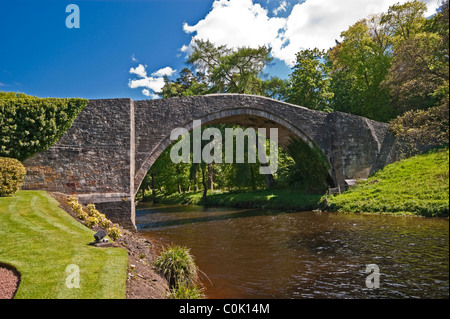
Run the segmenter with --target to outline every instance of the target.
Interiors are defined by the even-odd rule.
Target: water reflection
[[[206,293],[209,298],[449,298],[449,224],[448,219],[436,219],[348,214],[303,212],[285,212],[266,210],[235,210],[227,208],[207,208],[196,206],[163,206],[138,209],[136,217],[139,232],[162,244],[175,243],[190,247],[201,270],[207,274],[212,283],[205,279]],[[366,264],[378,264],[381,272],[379,289],[369,289],[365,287]]]

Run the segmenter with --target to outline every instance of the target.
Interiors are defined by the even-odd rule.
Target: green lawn
[[[43,191],[19,191],[14,197],[0,198],[0,262],[13,265],[21,274],[21,282],[15,298],[37,299],[96,298],[125,298],[126,280],[126,271],[128,259],[126,250],[119,248],[99,248],[87,245],[93,241],[94,232],[76,221],[68,214],[58,207],[58,202]],[[72,264],[78,265],[79,271],[79,288],[67,288],[66,280],[70,273],[66,271],[66,267]]]
[[[425,154],[415,156],[389,165],[376,173],[367,180],[354,187],[342,194],[329,198],[329,204],[332,209],[344,212],[387,213],[445,217],[449,217],[449,152],[448,148],[433,151]]]

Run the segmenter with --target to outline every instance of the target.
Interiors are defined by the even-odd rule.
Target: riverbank
[[[324,204],[322,200],[323,195],[319,194],[304,194],[294,190],[266,190],[242,192],[208,192],[206,202],[202,199],[203,191],[178,194],[178,193],[167,196],[157,196],[157,203],[166,204],[201,205],[208,206],[242,208],[260,208],[277,209],[300,210],[311,210],[323,208]]]
[[[435,150],[390,164],[366,180],[359,183],[344,193],[339,195],[328,197],[329,210],[344,212],[393,214],[398,215],[413,215],[429,217],[449,217],[449,151],[448,147]]]
[[[0,248],[0,262],[13,266],[20,274],[20,283],[14,298],[21,299],[97,299],[149,298],[167,298],[168,291],[167,282],[149,265],[155,256],[152,243],[134,233],[123,230],[124,236],[114,243],[115,247],[100,248],[89,245],[93,240],[94,231],[86,227],[71,215],[65,197],[60,194],[49,194],[42,191],[20,191],[13,197],[0,198],[0,237],[2,241]],[[80,288],[72,288],[66,284],[70,273],[66,271],[70,265],[77,265],[69,269],[78,269]]]
[[[446,147],[396,162],[379,171],[365,181],[361,181],[344,193],[325,197],[323,194],[307,194],[294,190],[279,189],[241,192],[208,192],[206,203],[203,199],[202,191],[156,196],[156,202],[164,204],[177,204],[243,208],[258,208],[281,209],[303,211],[319,209],[323,210],[345,212],[422,216],[431,217],[449,217],[449,149]]]

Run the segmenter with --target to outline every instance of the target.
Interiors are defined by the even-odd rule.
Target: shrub
[[[154,262],[155,268],[163,274],[168,281],[170,286],[174,289],[177,289],[180,285],[195,286],[198,280],[197,267],[194,261],[194,257],[190,254],[190,250],[188,248],[176,245],[163,248],[158,258]]]
[[[90,228],[93,228],[99,226],[104,229],[110,238],[115,241],[123,235],[120,229],[117,225],[113,225],[111,221],[107,219],[105,215],[101,213],[96,209],[95,204],[90,203],[86,205],[87,213],[83,208],[83,207],[78,201],[77,197],[74,195],[67,198],[68,202],[72,208],[73,211],[79,219],[84,221],[84,225]]]
[[[409,157],[423,152],[435,147],[441,146],[449,143],[449,109],[448,105],[443,105],[430,108],[427,110],[415,110],[409,111],[391,121],[390,128],[398,140],[400,149],[404,156]]]
[[[40,98],[27,95],[22,93],[8,92],[0,92],[0,156],[5,156],[18,159],[22,161],[38,152],[46,150],[60,138],[72,124],[74,120],[81,110],[86,106],[88,101],[84,99],[74,98]]]
[[[205,296],[202,289],[195,285],[194,286],[190,286],[183,283],[179,283],[177,289],[172,289],[170,294],[169,295],[169,299],[203,299]]]
[[[25,176],[26,172],[25,168],[20,161],[12,158],[8,158],[0,157],[0,197],[12,196],[19,190],[23,183]]]
[[[116,240],[122,236],[122,232],[120,231],[119,227],[115,226],[113,226],[107,229],[107,233],[110,238],[115,241]]]
[[[85,220],[85,224],[87,227],[92,228],[98,226],[98,222],[97,218],[96,218],[92,216],[87,216]]]
[[[99,225],[104,229],[109,229],[111,226],[111,221],[105,217],[101,219],[100,220]],[[103,213],[102,216],[105,216]]]

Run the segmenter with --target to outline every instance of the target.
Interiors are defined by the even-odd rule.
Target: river
[[[449,219],[356,214],[301,212],[287,212],[259,209],[206,208],[199,206],[141,206],[136,211],[136,222],[139,232],[157,244],[166,245],[172,243],[189,247],[201,271],[205,273],[202,278],[207,298],[413,298],[449,298]]]

